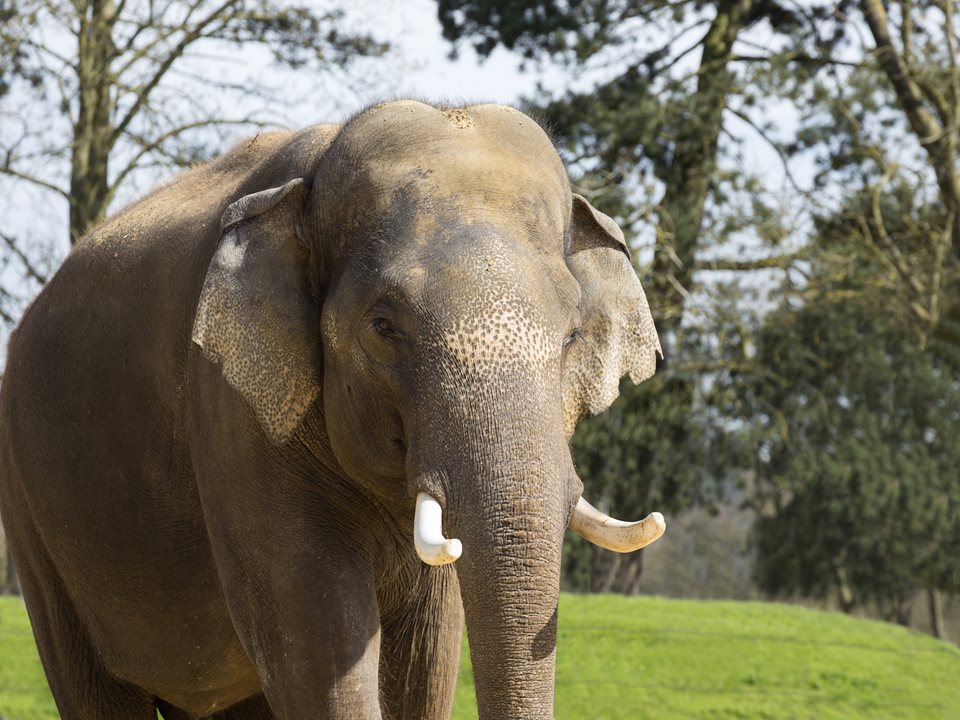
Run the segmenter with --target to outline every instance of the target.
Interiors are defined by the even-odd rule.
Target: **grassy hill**
[[[607,596],[563,596],[560,609],[556,716],[562,720],[623,720],[676,718],[729,719],[915,719],[960,718],[960,649],[895,626],[779,604],[687,601]],[[40,669],[21,602],[12,598],[0,598],[0,717],[9,720],[54,720],[57,716]],[[469,664],[465,657],[453,716],[457,720],[477,717]]]

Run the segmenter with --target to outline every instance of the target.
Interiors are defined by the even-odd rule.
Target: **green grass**
[[[657,718],[710,719],[908,719],[960,718],[960,649],[897,626],[780,604],[729,602],[706,602],[608,596],[562,596],[560,605],[555,717],[572,720]],[[477,717],[468,678],[462,677],[454,717],[458,720]]]
[[[920,719],[960,718],[960,649],[896,626],[779,604],[724,602],[703,602],[608,596],[565,596],[561,598],[555,715],[562,720],[634,720],[638,718],[729,719]],[[0,601],[0,718],[11,720],[52,720],[57,717],[42,676],[21,603],[4,597]],[[477,718],[468,660],[465,655],[453,718]]]
[[[55,720],[59,717],[49,691],[40,663],[33,637],[22,601],[18,598],[0,596],[0,720]]]

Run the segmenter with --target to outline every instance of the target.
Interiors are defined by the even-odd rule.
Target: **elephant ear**
[[[191,338],[209,360],[221,366],[224,379],[249,403],[266,435],[277,446],[290,438],[320,391],[321,352],[318,305],[312,293],[307,273],[309,254],[298,233],[299,209],[305,195],[304,180],[295,179],[280,187],[244,196],[230,205],[222,215],[220,244],[210,263],[198,304]]]
[[[568,267],[580,285],[583,339],[571,345],[565,364],[563,398],[568,435],[572,433],[577,422],[587,414],[599,414],[618,397],[620,378],[628,374],[633,382],[639,383],[653,375],[656,367],[656,354],[662,354],[658,337],[643,289],[632,265],[622,231],[610,217],[595,209],[581,196],[574,193],[569,247],[566,258]]]

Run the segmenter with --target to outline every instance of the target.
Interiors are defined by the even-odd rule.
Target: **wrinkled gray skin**
[[[610,404],[624,373],[639,381],[652,372],[657,343],[645,300],[615,224],[572,194],[562,164],[541,128],[517,111],[495,105],[442,110],[411,101],[375,106],[346,124],[256,137],[120,213],[81,242],[27,313],[12,340],[0,401],[0,504],[47,676],[63,718],[73,720],[172,718],[445,718],[450,712],[464,613],[470,637],[481,719],[551,718],[561,542],[569,515],[581,492],[567,444],[577,418]],[[445,533],[463,540],[463,556],[454,566],[428,567],[415,556],[411,532],[416,492],[428,491],[443,505]]]

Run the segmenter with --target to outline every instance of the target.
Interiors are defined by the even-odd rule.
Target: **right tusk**
[[[442,510],[439,502],[427,493],[417,494],[414,524],[414,542],[417,553],[421,560],[428,565],[438,566],[452,563],[462,555],[462,542],[458,539],[446,539],[442,533]]]
[[[611,518],[598,510],[582,497],[578,501],[569,523],[571,529],[592,543],[609,550],[622,553],[632,552],[650,544],[662,536],[665,530],[665,522],[661,513],[653,512],[644,519],[636,522],[625,522]]]

